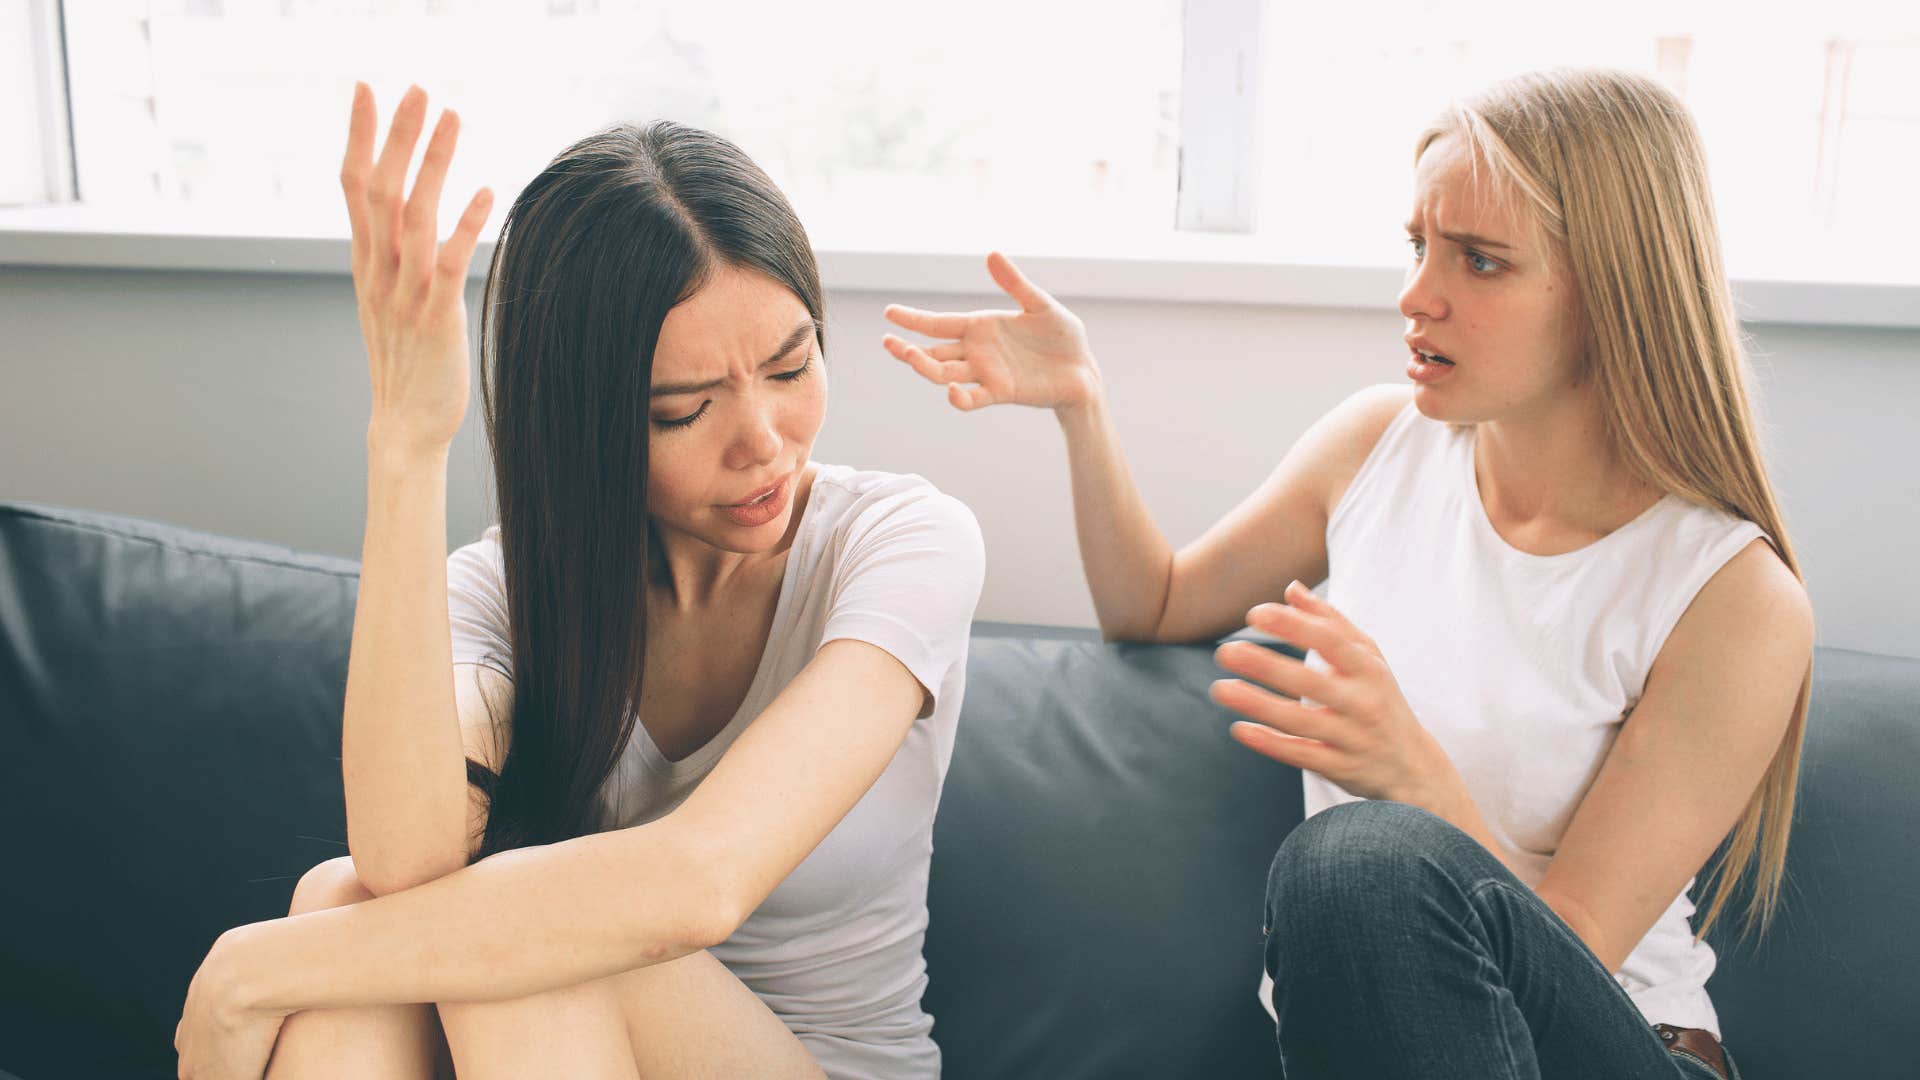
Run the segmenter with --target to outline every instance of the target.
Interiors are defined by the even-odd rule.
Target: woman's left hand
[[[1332,670],[1319,671],[1285,654],[1250,641],[1227,642],[1216,649],[1216,662],[1244,679],[1222,679],[1211,684],[1210,695],[1213,701],[1251,719],[1234,723],[1229,732],[1240,743],[1275,760],[1317,773],[1354,795],[1424,806],[1438,805],[1444,793],[1460,782],[1447,753],[1414,715],[1376,644],[1337,611],[1296,580],[1284,592],[1285,604],[1262,603],[1249,612],[1247,625],[1319,654]],[[1314,702],[1290,700],[1265,687]]]
[[[221,935],[192,979],[173,1043],[178,1054],[177,1076],[183,1080],[258,1080],[264,1074],[285,1015],[263,1011],[243,1004],[238,992],[243,950],[240,927]]]

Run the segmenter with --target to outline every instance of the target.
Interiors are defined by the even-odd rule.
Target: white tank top
[[[1494,530],[1478,492],[1473,454],[1475,431],[1426,418],[1411,402],[1388,427],[1330,516],[1327,534],[1330,572],[1327,599],[1378,644],[1414,712],[1453,760],[1488,825],[1529,887],[1537,887],[1672,628],[1703,585],[1734,555],[1764,533],[1756,524],[1668,495],[1630,522],[1576,551],[1546,557],[1516,550]],[[1648,1021],[1720,1031],[1705,985],[1716,963],[1710,946],[1693,941],[1689,918],[1695,909],[1682,890],[1634,949],[1616,977]],[[1357,798],[1315,773],[1304,772],[1305,814]],[[1324,670],[1324,660],[1310,652],[1307,663]]]

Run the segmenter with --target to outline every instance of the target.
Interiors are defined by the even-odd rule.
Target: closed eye
[[[669,419],[655,419],[654,423],[661,428],[674,429],[688,427],[706,413],[711,402],[704,402],[698,411],[685,417]]]

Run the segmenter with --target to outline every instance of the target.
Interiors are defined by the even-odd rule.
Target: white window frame
[[[1257,107],[1264,0],[1184,0],[1180,176],[1173,235],[1144,251],[1013,251],[1061,297],[1170,302],[1205,302],[1392,310],[1403,272],[1400,266],[1321,265],[1275,256],[1252,235],[1259,145]],[[0,188],[0,266],[350,274],[350,242],[333,223],[302,232],[285,221],[238,221],[211,209],[97,207],[83,202],[77,183],[61,0],[11,0],[28,11],[32,30],[24,41],[41,123],[18,125],[36,131],[44,184],[39,205],[6,206],[8,192]],[[1736,279],[1733,288],[1741,319],[1751,323],[1920,329],[1920,284]],[[911,241],[887,250],[836,243],[832,236],[815,236],[824,284],[829,290],[995,295],[975,255],[927,250]],[[481,279],[489,265],[493,235],[484,236],[469,273]]]
[[[78,201],[61,0],[7,0],[3,17],[8,32],[0,35],[0,70],[9,72],[0,91],[0,129],[14,133],[14,144],[7,149],[11,164],[0,175],[0,207],[70,203]]]

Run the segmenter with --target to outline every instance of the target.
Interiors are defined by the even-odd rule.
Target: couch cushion
[[[1824,648],[1815,650],[1813,690],[1780,912],[1759,946],[1738,944],[1737,921],[1725,914],[1708,938],[1720,952],[1720,964],[1708,987],[1745,1080],[1800,1080],[1811,1077],[1914,1075],[1908,1025],[1920,1014],[1920,863],[1915,853],[1920,821],[1920,661]]]
[[[1300,774],[1235,744],[1226,733],[1233,715],[1206,699],[1206,686],[1221,674],[1208,647],[1148,647],[996,636],[998,628],[977,625],[970,649],[966,697],[952,765],[935,825],[926,950],[930,981],[925,999],[950,1077],[1146,1078],[1275,1076],[1278,1068],[1270,1022],[1258,1004],[1264,883],[1274,851],[1301,813]]]
[[[344,852],[344,816],[339,773],[339,722],[357,571],[354,563],[114,516],[15,503],[0,505],[0,819],[12,826],[0,892],[0,1066],[29,1078],[174,1076],[171,1040],[188,981],[215,937],[230,926],[284,915],[295,880],[314,863]]]

